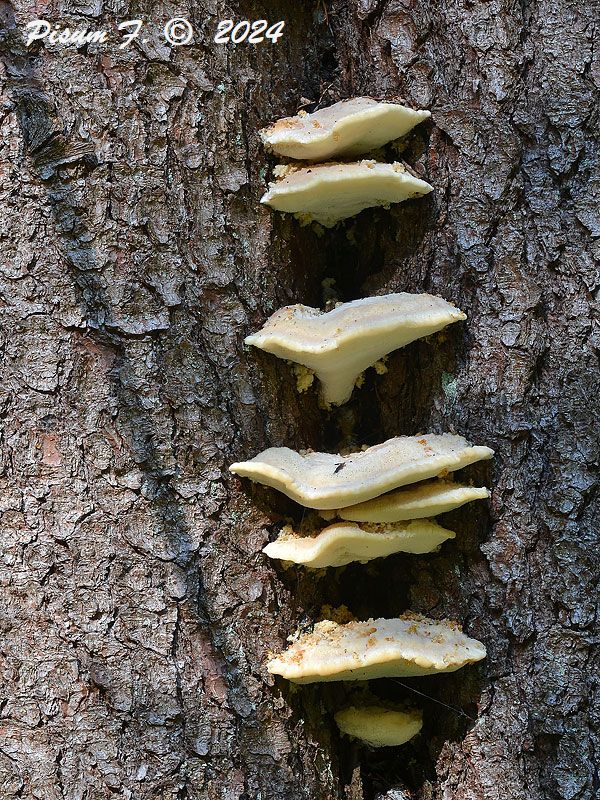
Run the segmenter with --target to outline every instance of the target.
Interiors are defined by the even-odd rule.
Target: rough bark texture
[[[2,301],[1,663],[0,792],[3,798],[258,800],[410,798],[421,800],[591,800],[599,790],[594,771],[597,673],[592,662],[598,554],[598,420],[597,238],[599,234],[598,49],[592,46],[598,7],[565,0],[424,3],[413,0],[334,2],[151,3],[3,0],[0,87],[0,289]],[[292,503],[229,476],[227,465],[271,445],[332,449],[424,430],[455,430],[498,451],[493,465],[470,470],[466,477],[492,482],[493,500],[443,519],[460,534],[436,556],[394,558],[315,575],[278,569],[259,553],[286,515],[302,516]],[[260,148],[257,128],[307,101],[325,103],[357,94],[396,98],[433,110],[433,120],[410,137],[403,157],[435,186],[434,196],[387,210],[370,211],[322,236],[257,204],[274,162]],[[357,616],[394,615],[407,608],[457,619],[490,649],[485,664],[435,679],[377,682],[372,691],[424,707],[424,734],[400,750],[371,751],[339,738],[331,716],[348,694],[349,686],[291,688],[268,677],[263,666],[266,652],[319,614],[323,604],[346,604]],[[468,313],[468,322],[392,355],[387,376],[369,378],[347,406],[328,414],[319,409],[315,393],[298,397],[290,368],[273,358],[243,350],[242,338],[284,302],[322,305],[324,278],[334,278],[339,300],[395,290],[430,291],[452,300]],[[40,15],[76,27],[103,28],[137,16],[149,22],[148,41],[120,51],[115,44],[76,49],[23,48],[22,25]],[[218,18],[286,19],[286,35],[275,45],[225,47],[211,43]],[[197,30],[194,46],[169,49],[157,32],[174,15],[187,15]]]

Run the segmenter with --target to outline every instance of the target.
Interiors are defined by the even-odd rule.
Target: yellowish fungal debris
[[[302,393],[307,391],[314,382],[314,372],[308,368],[301,364],[294,364],[294,372],[296,379],[297,392]]]
[[[307,683],[344,680],[366,680],[384,677],[407,677],[454,671],[466,665],[483,659],[487,651],[482,643],[463,634],[458,624],[447,620],[437,621],[415,614],[408,614],[396,619],[370,619],[364,622],[352,622],[342,625],[329,621],[318,622],[312,633],[300,635],[283,653],[275,656],[268,661],[267,668],[270,673],[280,675],[294,683]]]
[[[403,164],[396,162],[391,164],[365,160],[355,163],[325,163],[291,171],[271,184],[260,201],[276,210],[296,214],[302,222],[315,221],[326,227],[331,227],[341,220],[355,215],[364,209],[377,206],[385,206],[428,194],[433,188],[430,184],[414,176]]]
[[[395,746],[403,744],[420,732],[423,723],[422,712],[417,710],[401,711],[381,705],[368,705],[364,706],[351,706],[342,710],[335,714],[335,720],[342,733],[361,740],[373,747]]]
[[[475,500],[489,498],[490,492],[486,487],[474,487],[441,480],[416,484],[356,505],[340,509],[336,513],[341,519],[365,523],[393,523],[403,520],[418,519],[442,514]]]
[[[325,528],[314,536],[296,536],[290,527],[284,528],[277,540],[267,545],[262,552],[272,558],[303,565],[316,569],[342,566],[355,561],[365,562],[399,552],[422,554],[433,551],[448,539],[455,537],[455,533],[440,526],[429,520],[420,520],[396,524],[392,526],[360,526],[351,522],[336,523]]]
[[[484,446],[473,446],[463,437],[451,434],[426,434],[409,437],[397,437],[375,446],[344,456],[326,453],[312,452],[300,453],[284,447],[270,448],[247,461],[234,463],[230,468],[231,472],[277,489],[304,506],[321,510],[344,508],[373,498],[398,487],[437,476],[445,470],[458,470],[479,460],[492,458],[494,450]]]
[[[323,400],[326,404],[340,405],[348,400],[360,374],[370,366],[375,366],[379,375],[386,371],[380,360],[389,353],[415,340],[429,335],[455,322],[466,319],[466,315],[452,304],[442,298],[426,294],[396,293],[365,298],[341,304],[327,312],[300,304],[284,307],[273,314],[258,332],[247,337],[244,342],[303,366],[314,372],[321,381]]]
[[[397,103],[381,102],[364,96],[339,102],[310,114],[302,112],[295,116],[281,119],[259,132],[267,149],[281,156],[314,161],[322,161],[341,156],[354,156],[366,153],[406,134],[416,125],[430,116],[430,111],[414,110]]]

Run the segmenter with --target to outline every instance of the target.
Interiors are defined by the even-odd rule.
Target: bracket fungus
[[[394,523],[399,521],[433,517],[450,511],[475,500],[490,498],[490,491],[484,487],[474,487],[441,480],[436,480],[410,486],[353,506],[339,509],[334,514],[342,519],[363,523]]]
[[[331,227],[341,220],[355,215],[367,208],[401,202],[408,199],[422,196],[434,190],[430,184],[413,175],[404,164],[397,162],[391,164],[375,162],[371,159],[353,163],[331,163],[319,164],[304,168],[285,167],[276,169],[277,180],[269,184],[269,188],[260,201],[279,211],[296,214],[302,222],[316,221],[325,227]]]
[[[385,442],[345,456],[315,452],[300,453],[284,447],[269,448],[248,461],[233,463],[229,470],[238,475],[277,489],[303,506],[320,510],[338,509],[368,500],[401,486],[437,476],[444,472],[460,469],[479,460],[491,458],[494,451],[489,447],[472,445],[461,436],[450,434],[427,434],[420,436],[395,437]]]
[[[445,541],[455,537],[455,533],[442,527],[431,520],[416,520],[395,525],[391,527],[377,526],[363,527],[351,522],[338,522],[326,527],[314,536],[300,536],[293,533],[289,527],[284,528],[277,540],[267,545],[262,551],[269,557],[318,569],[328,567],[340,567],[355,561],[364,562],[400,552],[419,554],[431,552],[437,548]]]
[[[437,621],[415,614],[408,614],[396,619],[370,619],[366,621],[341,624],[327,620],[316,624],[312,633],[301,635],[282,653],[271,658],[266,665],[269,672],[300,684],[346,680],[366,680],[387,677],[408,677],[455,671],[466,665],[484,659],[487,651],[482,643],[465,635],[457,623],[447,620]]]
[[[335,720],[341,732],[347,735],[361,740],[373,747],[394,746],[404,744],[420,732],[423,724],[422,712],[417,710],[398,710],[377,704],[378,705],[350,706],[340,711],[335,714]]]
[[[434,333],[455,322],[466,319],[466,315],[452,304],[442,298],[427,294],[394,293],[386,295],[365,298],[341,304],[327,312],[300,304],[283,307],[273,314],[258,332],[245,338],[246,343],[313,370],[321,382],[324,404],[340,405],[348,400],[359,375],[387,354],[416,340]]]
[[[414,110],[397,103],[383,102],[367,97],[359,97],[341,101],[312,113],[301,112],[295,116],[280,119],[260,132],[261,138],[267,149],[281,156],[312,161],[325,161],[338,156],[355,156],[368,152],[404,135],[422,121],[430,116],[430,112],[425,110]]]

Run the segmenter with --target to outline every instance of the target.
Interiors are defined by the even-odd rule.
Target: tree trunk
[[[420,3],[414,0],[300,1],[131,5],[90,0],[4,2],[0,110],[2,358],[2,684],[0,766],[1,797],[82,800],[121,797],[137,800],[259,800],[409,798],[417,800],[590,800],[598,793],[592,652],[598,538],[598,329],[593,327],[599,281],[594,240],[600,233],[597,132],[598,66],[591,10],[569,1]],[[492,506],[468,507],[442,520],[459,534],[436,555],[403,556],[316,574],[271,564],[260,552],[288,515],[299,521],[302,511],[278,495],[229,476],[228,465],[274,445],[332,450],[424,431],[455,431],[497,450],[493,464],[468,470],[465,477],[493,486]],[[362,214],[322,235],[258,204],[275,160],[261,149],[257,129],[301,105],[366,94],[433,110],[433,119],[410,136],[402,157],[436,187],[428,198]],[[339,736],[332,716],[348,695],[348,684],[293,688],[270,677],[263,666],[268,651],[283,648],[286,636],[319,617],[323,605],[345,604],[359,618],[396,615],[408,608],[436,617],[454,617],[489,647],[487,661],[451,675],[372,684],[373,692],[424,708],[423,734],[400,749],[370,750]],[[328,277],[340,300],[393,291],[428,291],[453,301],[469,315],[466,323],[391,355],[387,376],[369,375],[350,403],[329,413],[319,408],[315,391],[299,396],[286,363],[243,348],[243,338],[286,302],[322,306]],[[76,28],[111,29],[110,43],[80,48],[23,44],[24,25],[39,16]],[[275,44],[225,46],[212,41],[219,18],[286,20],[285,35]],[[193,45],[169,48],[160,32],[167,18],[184,15],[196,28]],[[147,39],[120,50],[116,23],[138,17],[146,21]]]

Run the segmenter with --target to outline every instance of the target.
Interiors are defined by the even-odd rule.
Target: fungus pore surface
[[[292,168],[278,170],[282,177],[271,184],[260,201],[276,210],[296,214],[302,222],[316,221],[325,227],[331,227],[341,220],[352,216],[369,207],[384,206],[427,194],[434,189],[431,185],[415,176],[403,164],[396,162],[390,164],[364,160],[356,163],[326,163],[298,169]]]
[[[483,659],[487,651],[482,643],[465,635],[457,624],[447,620],[437,621],[415,614],[408,614],[396,619],[371,619],[364,622],[352,622],[340,624],[327,620],[316,624],[312,633],[300,635],[283,653],[271,658],[267,664],[268,671],[296,683],[325,682],[343,680],[366,680],[384,677],[407,677],[454,671],[466,665]]]
[[[417,710],[410,710],[402,711],[380,705],[367,705],[363,706],[351,706],[340,711],[335,714],[335,720],[339,728],[343,733],[366,742],[373,747],[395,746],[403,744],[420,732],[423,723],[422,712]]]
[[[300,453],[284,447],[270,448],[247,461],[234,463],[230,468],[231,472],[277,489],[304,506],[321,510],[338,509],[371,499],[398,487],[459,469],[477,461],[492,458],[493,450],[484,446],[474,446],[461,436],[450,434],[425,434],[409,437],[396,437],[364,450],[344,456],[326,453],[312,452]]]
[[[382,296],[369,297],[341,304],[327,312],[300,304],[284,307],[273,314],[258,332],[245,338],[246,343],[313,370],[321,382],[323,401],[327,404],[340,405],[348,400],[359,375],[387,354],[415,340],[432,334],[457,321],[467,319],[465,314],[443,298],[425,294],[396,293]]]
[[[290,528],[284,528],[278,539],[266,546],[263,550],[269,557],[314,568],[337,567],[356,561],[365,562],[399,552],[419,554],[430,552],[436,549],[445,541],[455,537],[455,533],[429,520],[416,520],[387,527],[380,526],[362,527],[352,522],[341,522],[330,525],[314,536],[299,536],[292,533]]]
[[[486,487],[476,487],[440,480],[435,480],[410,486],[353,506],[339,509],[334,513],[341,519],[364,523],[392,523],[404,520],[432,517],[445,513],[475,500],[489,498],[490,492]]]
[[[365,96],[342,101],[312,113],[301,112],[295,116],[281,119],[259,132],[266,149],[284,157],[316,161],[323,161],[340,156],[356,156],[366,153],[406,134],[416,125],[431,115],[427,110],[414,110],[397,103],[381,102]]]

